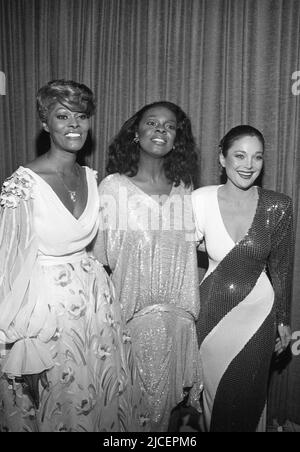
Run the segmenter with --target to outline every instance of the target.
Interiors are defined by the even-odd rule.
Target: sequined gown
[[[113,297],[113,287],[102,265],[92,256],[86,252],[86,247],[92,240],[98,230],[99,204],[95,172],[85,166],[88,197],[86,206],[81,216],[77,219],[68,211],[52,189],[42,178],[29,169],[21,167],[4,183],[1,195],[0,222],[0,343],[0,431],[33,432],[135,431],[146,430],[147,411],[144,411],[143,399],[137,388],[132,385],[135,373],[132,363],[132,357],[129,338],[123,333],[120,310]],[[46,390],[39,386],[40,402],[38,410],[20,377],[25,374],[35,374],[46,370],[50,387]]]
[[[103,228],[99,231],[95,252],[100,261],[110,267],[117,298],[121,304],[124,316],[131,338],[138,369],[140,385],[146,393],[150,404],[151,431],[167,431],[170,412],[184,397],[184,388],[190,388],[190,401],[197,409],[200,389],[200,375],[195,323],[199,310],[198,276],[190,191],[183,186],[173,187],[169,196],[165,196],[164,203],[146,194],[124,175],[114,174],[104,178],[99,187],[100,202],[102,206]]]
[[[293,238],[292,229],[292,206],[290,198],[282,194],[258,188],[258,204],[252,224],[244,238],[237,243],[232,240],[224,225],[218,203],[218,185],[201,188],[193,192],[192,199],[197,231],[200,240],[204,236],[209,260],[209,268],[200,286],[200,296],[203,304],[197,325],[197,331],[200,348],[200,356],[204,377],[204,389],[203,396],[205,417],[208,431],[244,432],[257,430],[266,402],[269,367],[275,344],[276,325],[280,322],[288,323],[291,282]]]

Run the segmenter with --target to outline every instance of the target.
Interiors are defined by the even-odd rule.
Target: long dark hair
[[[144,106],[123,124],[119,132],[114,138],[109,147],[107,170],[108,174],[116,173],[125,174],[131,177],[137,175],[140,155],[140,148],[139,143],[134,142],[135,135],[138,129],[141,120],[146,111],[155,107],[163,107],[175,113],[177,125],[174,147],[164,158],[164,168],[166,176],[169,180],[177,186],[182,182],[188,187],[194,182],[197,172],[197,157],[195,141],[192,132],[191,124],[190,120],[184,111],[174,103],[166,101],[158,101]]]

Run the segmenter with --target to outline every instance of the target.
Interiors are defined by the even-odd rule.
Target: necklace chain
[[[70,190],[63,179],[62,175],[59,173],[57,169],[55,169],[56,174],[58,175],[60,179],[68,193],[72,202],[75,203],[76,203],[77,199],[77,192],[80,181],[80,176],[77,169],[77,174],[78,178],[77,179],[76,186],[75,190]],[[76,166],[74,167],[77,168]]]

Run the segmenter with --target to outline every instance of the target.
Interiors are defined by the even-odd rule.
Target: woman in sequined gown
[[[140,386],[145,392],[150,403],[152,431],[167,431],[171,411],[189,391],[189,402],[199,409],[200,376],[195,324],[199,311],[198,277],[191,200],[192,175],[196,167],[196,152],[189,119],[179,107],[169,102],[158,102],[144,107],[125,123],[109,148],[108,176],[101,182],[99,189],[103,226],[99,231],[94,251],[101,262],[110,267],[117,298],[120,302],[131,340],[138,369]]]
[[[123,332],[120,310],[114,299],[112,285],[103,267],[86,249],[97,233],[99,218],[99,202],[95,170],[77,165],[76,158],[86,139],[94,106],[93,94],[86,86],[72,81],[57,80],[49,83],[39,90],[37,99],[40,117],[44,128],[50,135],[51,146],[49,151],[24,167],[20,167],[4,183],[1,194],[0,223],[0,337],[2,344],[0,362],[0,431],[31,432],[52,431],[63,432],[134,431],[148,429],[143,425],[147,417],[141,393],[132,384],[135,378],[130,344]]]
[[[263,431],[265,427],[264,410],[266,403],[269,368],[273,351],[280,353],[290,342],[289,309],[291,283],[293,239],[292,226],[292,203],[290,198],[283,194],[260,188],[254,184],[263,167],[264,149],[264,138],[258,130],[248,126],[237,126],[229,131],[220,142],[220,162],[228,177],[225,185],[203,187],[193,192],[192,199],[197,231],[199,240],[204,240],[209,259],[209,266],[200,287],[202,308],[197,324],[197,331],[200,347],[200,356],[204,377],[203,403],[207,430],[212,431],[244,432],[251,431]],[[276,333],[279,337],[275,343]]]

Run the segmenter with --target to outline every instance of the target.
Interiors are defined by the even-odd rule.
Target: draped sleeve
[[[1,370],[11,376],[19,376],[23,374],[38,373],[52,366],[52,361],[48,349],[39,337],[40,327],[36,328],[37,317],[34,313],[36,301],[30,282],[36,263],[38,247],[33,228],[33,189],[34,181],[28,173],[18,170],[3,184],[0,199],[0,327],[0,339],[2,343],[13,344],[6,356]],[[46,317],[42,315],[38,322],[42,322]]]
[[[192,198],[191,196],[192,201],[193,211],[195,220],[196,230],[196,240],[201,242],[203,240],[205,231],[204,230],[204,226],[205,210],[206,210],[204,206],[203,192],[199,189],[192,192]]]
[[[122,243],[123,234],[127,227],[127,202],[126,189],[120,185],[120,176],[117,174],[111,174],[101,181],[98,188],[99,200],[99,226],[97,236],[93,246],[93,251],[98,260],[105,266],[108,266],[112,272],[116,265],[120,248]]]
[[[289,324],[290,316],[291,292],[292,288],[293,258],[294,243],[293,224],[293,212],[291,199],[285,196],[277,205],[277,219],[275,228],[272,235],[271,252],[269,258],[268,266],[275,294],[275,299],[277,314],[277,319],[278,323]]]
[[[108,228],[106,223],[107,221],[106,210],[109,204],[107,202],[106,197],[105,184],[101,183],[98,188],[99,202],[99,225],[97,234],[96,238],[93,243],[93,253],[102,264],[108,266],[107,246],[108,242]]]

